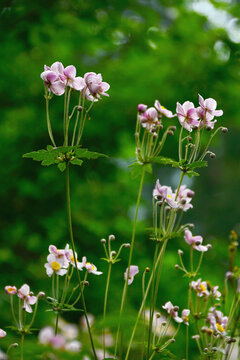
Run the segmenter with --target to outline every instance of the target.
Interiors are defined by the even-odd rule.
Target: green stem
[[[10,298],[11,310],[13,318],[14,321],[16,326],[19,326],[16,324],[18,324],[15,314],[13,303],[13,295],[10,295]]]
[[[58,326],[59,316],[59,312],[58,310],[56,316],[55,331],[55,337],[57,335],[58,331]]]
[[[24,339],[24,334],[22,331],[21,336],[21,342],[20,346],[21,352],[21,360],[23,360],[23,353]]]
[[[66,146],[68,146],[68,136],[69,120],[70,122],[69,115],[69,104],[70,104],[71,90],[73,89],[69,88],[67,100],[66,116],[65,122],[66,120],[66,130],[64,144]]]
[[[130,267],[132,260],[133,251],[135,239],[136,227],[140,202],[142,191],[144,179],[145,171],[145,165],[143,165],[142,170],[142,174],[140,182],[137,200],[135,215],[132,233],[131,243],[129,255],[128,264],[128,270],[122,294],[121,304],[120,308],[119,321],[116,338],[115,353],[115,358],[116,356],[117,351],[119,336],[120,328],[121,324],[121,320],[124,307],[127,294],[128,281],[129,275]]]
[[[92,349],[94,356],[95,360],[97,360],[97,357],[94,345],[90,326],[87,314],[87,312],[85,300],[81,283],[80,273],[77,266],[76,252],[75,247],[73,235],[72,222],[71,212],[70,197],[70,185],[69,168],[69,164],[67,161],[66,170],[66,187],[67,207],[68,220],[69,232],[70,237],[73,253],[74,261],[78,279],[78,282],[81,294],[83,308],[88,330],[89,335]]]
[[[179,161],[183,160],[182,159],[182,140],[183,126],[182,126],[180,131],[179,142]]]
[[[46,103],[46,109],[47,121],[47,125],[49,136],[51,140],[54,147],[56,147],[56,142],[55,144],[54,138],[52,132],[51,124],[49,114],[49,99],[48,94],[46,89],[45,93]]]
[[[81,112],[77,111],[76,121],[75,122],[73,134],[71,145],[72,146],[74,146],[74,144],[76,132],[77,127],[80,113]],[[80,92],[78,104],[78,108],[81,104],[82,94],[82,92]],[[83,112],[83,109],[82,110]]]
[[[106,347],[105,344],[105,323],[106,313],[107,305],[108,293],[110,281],[111,272],[112,264],[110,261],[109,265],[107,279],[105,292],[104,301],[103,319],[104,324],[103,325],[103,340],[104,358],[105,358]]]

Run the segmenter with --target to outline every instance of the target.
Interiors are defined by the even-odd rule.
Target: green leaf
[[[57,165],[58,167],[61,172],[65,171],[66,167],[66,162],[61,162]]]
[[[70,161],[72,163],[70,164],[81,166],[83,162],[83,160],[76,158]]]
[[[143,171],[143,166],[145,167],[145,171],[148,173],[152,174],[152,165],[149,163],[145,163],[135,162],[129,166],[130,170],[131,177],[133,178],[133,179],[141,176]]]
[[[107,155],[95,152],[88,151],[88,149],[77,148],[75,152],[77,158],[83,158],[92,159],[96,159],[100,157],[107,157]]]
[[[193,162],[193,163],[188,165],[188,168],[192,170],[192,169],[196,168],[207,167],[208,165],[207,161],[195,161],[197,162]]]
[[[189,171],[187,171],[186,174],[189,178],[192,178],[194,176],[199,176],[199,173],[195,172],[191,170]]]
[[[179,165],[180,164],[176,161],[170,158],[162,157],[164,156],[158,156],[160,157],[153,158],[152,161],[154,163],[165,165],[171,165],[173,167],[178,167]]]

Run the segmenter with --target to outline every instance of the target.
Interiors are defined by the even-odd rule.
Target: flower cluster
[[[219,336],[219,335],[223,336],[226,335],[226,329],[228,321],[228,317],[223,315],[223,313],[215,308],[216,307],[210,307],[206,321],[206,322],[210,324],[210,328],[215,336]],[[204,327],[203,330],[205,329]]]
[[[193,236],[191,231],[187,229],[186,228],[184,236],[186,243],[187,243],[191,246],[196,250],[200,252],[204,252],[208,251],[211,247],[211,245],[210,244],[206,245],[207,246],[202,245],[203,240],[202,236],[198,235],[197,236]]]
[[[217,104],[216,100],[212,99],[213,98],[208,98],[204,100],[203,98],[199,93],[199,107],[195,108],[194,104],[188,100],[181,105],[178,101],[176,110],[178,118],[180,123],[187,131],[192,132],[193,129],[197,129],[199,127],[204,127],[208,130],[213,129],[215,124],[217,120],[213,120],[215,116],[218,117],[223,115],[223,110],[216,110]]]
[[[59,96],[65,93],[66,87],[70,87],[74,90],[83,91],[84,96],[91,101],[98,101],[101,97],[101,95],[107,96],[109,95],[105,92],[109,90],[110,86],[108,83],[102,81],[102,76],[93,72],[89,72],[84,75],[84,77],[76,76],[76,70],[75,66],[71,65],[64,68],[63,64],[60,62],[54,62],[50,67],[45,65],[44,70],[41,74],[41,78],[43,79],[45,87],[52,93]]]
[[[22,298],[23,303],[22,307],[26,312],[31,313],[32,313],[32,310],[31,305],[33,305],[37,302],[37,298],[40,296],[44,296],[45,294],[42,292],[39,293],[38,296],[34,296],[33,292],[31,291],[29,285],[25,284],[19,289],[18,289],[14,286],[7,286],[5,287],[5,291],[7,294],[12,296],[13,295],[17,294],[17,295],[21,300]]]
[[[209,291],[208,289],[208,285],[206,281],[202,281],[200,277],[197,281],[192,281],[190,284],[191,288],[197,293],[197,296],[202,297],[202,296],[207,297],[209,297],[211,294],[216,300],[220,300],[221,294],[219,290],[217,289],[220,287],[216,286],[213,286]]]
[[[173,194],[172,188],[168,186],[163,185],[163,187],[160,183],[157,179],[155,187],[153,191],[153,197],[157,200],[162,202],[166,202],[171,208],[178,209],[185,211],[186,211],[193,207],[191,203],[192,197],[194,196],[194,192],[186,187],[186,185],[182,185],[179,190],[178,195],[176,189],[174,193]]]
[[[65,249],[57,249],[57,247],[53,245],[49,245],[49,254],[47,257],[47,262],[44,266],[46,269],[46,273],[50,278],[54,273],[61,276],[65,275],[68,271],[68,270],[71,265],[75,267],[75,259],[77,265],[78,270],[82,270],[85,268],[87,272],[96,275],[102,274],[103,272],[97,271],[97,267],[93,264],[87,261],[86,257],[83,257],[81,262],[78,261],[78,257],[76,251],[74,260],[74,255],[73,250],[69,248],[69,244],[66,244]]]
[[[189,325],[189,321],[188,323],[190,311],[189,309],[184,309],[181,314],[181,317],[178,316],[178,312],[179,308],[178,306],[174,306],[169,300],[162,308],[166,310],[169,315],[178,323],[182,323],[183,322],[187,325]]]

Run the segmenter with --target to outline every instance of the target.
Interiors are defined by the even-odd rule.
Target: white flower
[[[42,328],[39,333],[38,337],[39,341],[39,343],[44,345],[49,344],[51,339],[55,336],[55,333],[53,327],[49,326],[45,326],[47,327]]]
[[[93,274],[96,275],[101,275],[102,273],[103,272],[97,271],[97,267],[93,264],[89,262],[88,263],[86,257],[83,257],[82,259],[82,263],[80,263],[82,268],[85,267],[88,272]]]
[[[173,304],[169,301],[163,306],[161,307],[166,310],[170,316],[172,316],[174,320],[178,323],[184,322],[183,321],[183,319],[178,316],[178,308],[179,310],[178,306],[173,306]]]
[[[64,251],[65,251],[65,255],[71,265],[75,267],[74,255],[73,250],[69,249],[69,245],[67,244]],[[76,251],[75,253],[75,257],[77,265],[77,268],[80,270],[84,269],[83,268],[83,267],[82,263],[78,261],[77,256],[78,258]]]
[[[201,279],[198,279],[196,282],[194,281],[191,282],[190,286],[196,291],[197,295],[198,296],[200,297],[205,296],[209,296],[210,294],[208,290],[207,289],[207,284],[204,280],[202,283]]]
[[[24,284],[18,291],[17,296],[22,299],[24,300],[23,309],[25,309],[27,313],[32,313],[32,309],[30,305],[34,305],[36,303],[37,299],[37,297],[32,295],[34,294],[31,292],[30,291],[30,287],[26,284]]]
[[[82,345],[78,340],[74,340],[70,342],[65,345],[65,349],[68,351],[76,353],[80,351],[82,346]]]
[[[135,275],[139,273],[139,269],[138,266],[134,265],[131,265],[129,271],[128,281],[128,285],[132,284],[132,283],[134,279]],[[128,268],[127,268],[124,274],[124,277],[125,281],[126,281],[128,273]]]
[[[66,274],[67,272],[66,266],[65,263],[65,259],[63,258],[56,259],[56,256],[53,254],[49,254],[47,258],[47,262],[48,261],[44,266],[46,268],[46,272],[49,277],[53,275],[53,273],[57,273],[55,274],[62,276]]]
[[[7,333],[2,329],[0,329],[0,338],[2,338],[6,337]]]

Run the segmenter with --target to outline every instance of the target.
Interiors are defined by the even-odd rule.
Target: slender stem
[[[39,297],[37,297],[37,302],[36,302],[33,314],[32,319],[30,323],[27,327],[28,330],[30,330],[34,322],[36,316],[38,305]]]
[[[143,313],[143,319],[144,323],[143,326],[143,341],[142,356],[142,360],[144,359],[145,347],[145,340],[146,324],[146,309],[144,304]],[[145,270],[142,277],[142,296],[144,299],[145,293],[145,282],[146,268]]]
[[[121,319],[124,307],[127,294],[128,281],[130,268],[132,260],[133,251],[135,239],[136,227],[140,202],[142,191],[143,184],[145,172],[145,165],[143,165],[142,170],[142,174],[140,182],[137,200],[135,215],[132,233],[131,244],[129,255],[128,264],[128,270],[122,294],[121,305],[120,309],[119,320],[116,338],[115,352],[115,356],[116,356],[118,344],[120,328],[121,324]]]
[[[92,349],[94,356],[95,360],[97,360],[97,357],[94,345],[90,326],[87,314],[87,312],[85,300],[81,283],[80,273],[78,269],[77,264],[76,254],[74,240],[73,236],[72,221],[71,213],[70,196],[70,187],[69,168],[69,164],[67,161],[66,170],[66,187],[67,207],[68,220],[69,232],[70,237],[73,253],[74,261],[78,279],[78,282],[81,294],[83,308],[88,330],[89,335]]]
[[[162,256],[162,252],[164,251],[167,244],[167,240],[163,243],[165,243],[165,246],[162,246],[161,250],[156,261],[156,263],[150,276],[148,283],[143,300],[138,313],[137,317],[132,333],[127,350],[126,356],[125,359],[126,360],[128,359],[131,347],[135,334],[138,323],[144,307],[149,291],[153,279],[153,275],[157,268],[160,260]]]
[[[70,122],[69,115],[69,104],[70,104],[71,90],[73,89],[69,88],[67,101],[66,114],[66,120],[65,118],[66,124],[66,129],[65,138],[64,145],[67,146],[68,146],[68,136],[69,120]]]
[[[111,272],[112,264],[110,261],[109,265],[107,279],[105,292],[104,301],[103,318],[104,323],[103,326],[103,340],[104,358],[105,358],[106,347],[105,344],[105,323],[106,313],[107,305],[108,293],[110,281]]]
[[[75,122],[73,134],[71,145],[72,147],[74,144],[76,132],[77,127],[80,113],[81,112],[77,111],[76,121]],[[82,98],[82,91],[81,91],[79,96],[78,107],[80,106]],[[83,112],[83,109],[82,110]]]
[[[56,316],[55,331],[55,337],[57,335],[58,331],[58,326],[59,316],[59,312],[58,310]]]
[[[56,142],[55,144],[54,138],[52,132],[51,124],[49,114],[49,101],[48,92],[47,88],[45,92],[46,104],[46,109],[47,121],[47,125],[49,136],[51,140],[53,145],[54,145],[55,148],[56,146]]]
[[[10,298],[11,310],[13,318],[13,319],[14,320],[16,327],[18,323],[16,318],[13,304],[13,295],[10,295]]]
[[[21,336],[21,342],[20,346],[21,352],[21,360],[23,360],[23,353],[24,339],[24,334],[22,331]]]
[[[180,131],[179,142],[179,161],[183,160],[182,159],[182,140],[183,126],[182,126]]]

